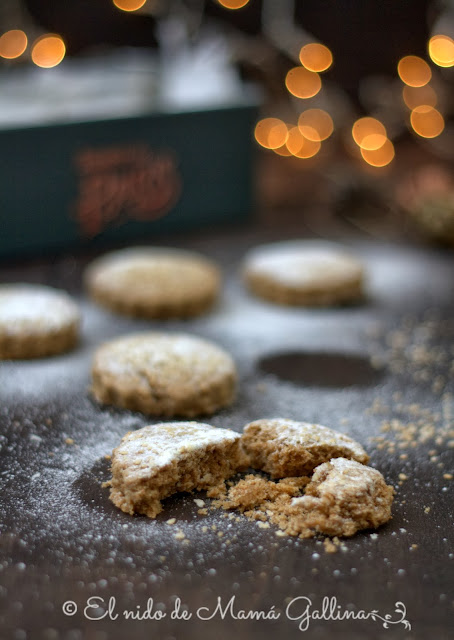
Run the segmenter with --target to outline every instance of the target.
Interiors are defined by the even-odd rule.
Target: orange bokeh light
[[[414,109],[419,106],[426,105],[434,107],[437,103],[437,95],[434,89],[428,85],[421,87],[415,87],[405,86],[402,93],[403,99],[406,105],[409,109]]]
[[[327,112],[321,109],[312,108],[314,109],[308,109],[301,113],[298,120],[298,127],[305,138],[312,141],[322,141],[327,139],[332,134],[334,127],[332,118]]]
[[[219,4],[228,9],[236,10],[241,8],[248,4],[249,0],[218,0]]]
[[[364,160],[370,165],[376,167],[383,167],[389,164],[393,159],[395,155],[395,151],[392,143],[388,138],[380,148],[371,150],[367,149],[361,148],[361,154]]]
[[[33,61],[37,66],[45,68],[50,68],[58,65],[64,58],[66,50],[65,45],[60,36],[48,34],[36,40],[33,46],[31,56]]]
[[[6,31],[0,38],[0,57],[7,59],[14,59],[20,57],[25,51],[27,47],[28,41],[26,34],[21,30],[15,30]]]
[[[444,67],[450,67],[454,66],[454,43],[453,39],[446,35],[439,34],[432,37],[429,42],[428,47],[429,54],[433,62],[439,66]]]
[[[265,118],[258,122],[255,128],[255,137],[258,143],[262,146],[269,149],[276,149],[285,145],[288,135],[287,125],[281,120],[277,118]]]
[[[286,144],[287,148],[293,156],[300,158],[309,158],[314,156],[319,152],[321,145],[319,141],[308,140],[301,132],[298,126],[290,128],[288,134],[288,138]]]
[[[291,94],[299,98],[306,99],[314,96],[321,90],[321,80],[318,73],[310,71],[302,67],[294,67],[287,74],[285,82],[287,88]]]
[[[430,81],[432,74],[430,67],[423,59],[417,56],[409,55],[411,56],[406,56],[401,59],[398,64],[398,74],[402,81],[406,84],[413,87],[421,87],[425,85]]]
[[[357,120],[352,127],[352,135],[357,145],[366,150],[371,151],[379,149],[384,145],[387,139],[387,133],[383,124],[377,119],[370,117],[364,117]]]
[[[124,11],[128,12],[132,12],[137,10],[143,7],[147,0],[113,0],[113,4],[118,8]]]
[[[303,67],[313,72],[322,72],[328,69],[331,65],[333,61],[333,57],[329,48],[319,43],[310,43],[302,47],[300,51],[299,58]]]
[[[428,105],[417,106],[411,113],[410,122],[413,129],[419,136],[426,138],[434,138],[441,134],[445,125],[443,117],[439,111]]]

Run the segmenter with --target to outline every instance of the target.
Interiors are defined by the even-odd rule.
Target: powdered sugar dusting
[[[113,457],[122,457],[122,464],[128,467],[124,475],[127,481],[133,479],[148,478],[157,474],[162,467],[189,455],[196,450],[201,450],[211,445],[215,445],[225,442],[234,442],[239,439],[239,434],[227,429],[219,429],[206,424],[193,422],[176,422],[172,423],[162,423],[145,427],[139,430],[126,435],[119,446],[114,450]]]
[[[363,269],[361,263],[336,244],[311,241],[293,241],[260,246],[249,252],[245,259],[245,270],[252,274],[263,275],[285,284],[301,287],[319,287],[345,284],[356,280],[362,276]]]
[[[38,333],[44,331],[60,330],[79,321],[80,314],[76,303],[64,292],[46,286],[25,284],[20,283],[13,285],[0,285],[0,332],[4,335],[14,335],[24,333]]]
[[[208,378],[215,374],[232,373],[236,370],[232,358],[222,349],[207,341],[186,334],[168,334],[153,332],[123,337],[102,346],[95,355],[95,365],[104,372],[119,374],[134,372],[140,369],[157,372],[165,378],[174,376],[176,371],[180,375],[189,379],[202,375]]]
[[[328,445],[346,449],[355,457],[362,458],[367,454],[359,443],[344,434],[340,433],[322,425],[283,419],[276,419],[272,420],[259,420],[250,424],[261,426],[266,430],[270,430],[270,437],[286,444],[296,446],[300,446],[310,450],[312,446]],[[244,429],[247,431],[249,426]]]

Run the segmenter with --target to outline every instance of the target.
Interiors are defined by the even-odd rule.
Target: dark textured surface
[[[452,481],[442,476],[453,472],[453,449],[447,445],[452,416],[452,329],[454,260],[451,253],[357,241],[353,247],[366,262],[370,274],[368,299],[361,306],[327,310],[282,309],[250,298],[237,278],[237,264],[247,247],[277,237],[269,232],[233,232],[175,243],[203,250],[223,265],[226,275],[224,296],[216,311],[190,322],[149,323],[113,316],[89,303],[80,292],[81,272],[86,259],[68,256],[54,260],[2,266],[2,281],[35,281],[65,288],[81,299],[84,314],[83,341],[73,353],[45,360],[0,364],[0,411],[2,448],[0,638],[28,639],[101,640],[125,638],[265,638],[273,636],[347,639],[382,638],[452,639],[454,627]],[[317,422],[357,437],[371,455],[371,461],[397,489],[392,521],[371,536],[370,530],[345,541],[342,550],[328,555],[320,541],[276,537],[276,528],[262,529],[245,519],[229,520],[216,511],[200,517],[192,496],[175,496],[165,502],[165,511],[154,521],[121,513],[110,502],[100,482],[109,476],[106,458],[125,432],[151,422],[145,416],[98,407],[88,396],[90,362],[94,346],[112,336],[154,327],[189,331],[222,344],[235,356],[240,372],[239,394],[234,406],[205,421],[239,430],[249,421],[264,417],[285,417]],[[396,602],[403,602],[411,630],[398,623],[385,628],[382,620],[312,620],[306,632],[285,615],[288,601],[301,596],[312,599],[313,609],[321,609],[323,597],[337,598],[338,611],[375,611],[397,622],[402,616],[394,611]],[[379,450],[374,441],[384,420],[397,417],[403,424],[416,420],[414,412],[424,416],[440,413],[437,428],[426,441],[418,435],[415,447]],[[390,371],[389,330],[411,324],[411,341],[446,355],[421,364],[407,349],[398,372]],[[88,620],[83,614],[88,598],[95,596],[105,601],[115,596],[117,619]],[[125,620],[123,610],[146,611],[148,597],[153,599],[153,609],[166,607],[163,620]],[[240,609],[269,611],[272,606],[280,618],[261,621],[235,619]],[[198,607],[207,607],[212,615],[220,596],[225,607],[233,595],[235,606],[222,617],[219,611],[207,622],[197,618]],[[176,597],[189,606],[190,620],[171,619]],[[70,599],[79,607],[74,616],[65,616],[61,606]],[[377,351],[385,364],[379,371],[370,365],[370,356]],[[303,613],[308,602],[299,600],[291,611]],[[385,336],[370,338],[377,324],[383,328]],[[180,529],[186,541],[173,538]],[[408,477],[398,486],[400,472]]]

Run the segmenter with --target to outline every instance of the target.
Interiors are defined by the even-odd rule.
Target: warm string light
[[[309,140],[302,134],[298,126],[294,126],[289,129],[286,145],[288,150],[294,157],[307,159],[315,156],[320,151],[321,145],[320,141]]]
[[[410,117],[410,123],[414,131],[420,136],[426,138],[434,138],[441,134],[445,125],[443,117],[438,110],[428,105],[421,105],[412,110]]]
[[[64,58],[66,51],[65,44],[60,36],[51,34],[46,34],[37,39],[33,45],[31,55],[32,61],[38,66],[44,68],[49,68],[57,66]]]
[[[128,12],[132,12],[136,11],[144,6],[147,0],[112,0],[114,5],[119,9]]]
[[[406,85],[402,92],[403,99],[407,107],[411,110],[410,117],[410,126],[417,135],[424,138],[435,138],[443,132],[445,125],[443,116],[435,107],[438,101],[438,97],[434,89],[428,84],[432,76],[431,69],[425,61],[416,56],[406,56],[398,62],[398,72],[401,79]],[[431,60],[440,66],[454,66],[454,41],[446,35],[435,35],[428,41],[428,49]]]
[[[321,150],[321,142],[326,139],[332,134],[334,127],[331,116],[324,110],[316,108],[312,108],[304,111],[300,114],[297,125],[287,125],[282,121],[276,118],[266,118],[258,122],[255,131],[255,138],[260,145],[273,151],[280,156],[291,156],[308,159],[314,156]],[[301,99],[310,99],[317,95],[323,86],[319,73],[328,69],[334,60],[331,51],[324,45],[315,42],[304,45],[301,49],[299,56],[302,66],[289,69],[285,79],[285,85],[290,94]],[[217,0],[223,5],[225,0]]]
[[[255,128],[255,137],[258,143],[265,148],[270,149],[276,149],[283,146],[287,142],[288,134],[287,125],[281,120],[277,118],[265,118],[258,122]]]
[[[321,90],[321,80],[318,73],[310,71],[302,67],[296,67],[289,70],[286,77],[285,82],[287,88],[290,93],[296,97],[306,99],[313,97]]]
[[[374,167],[384,167],[390,163],[394,159],[395,153],[394,146],[392,142],[387,138],[383,144],[379,148],[375,149],[366,149],[361,146],[361,154],[364,160],[370,165]]]
[[[219,4],[223,6],[225,8],[233,10],[239,9],[247,5],[249,1],[250,0],[217,0]]]
[[[303,111],[298,118],[298,126],[288,125],[276,118],[268,118],[259,122],[256,128],[256,140],[264,147],[273,150],[277,155],[308,158],[317,154],[321,147],[321,142],[332,134],[334,127],[331,117],[325,110],[312,108]],[[404,85],[402,92],[403,101],[411,112],[410,123],[414,132],[422,137],[433,138],[441,134],[445,126],[443,116],[435,107],[438,101],[437,93],[429,84],[433,73],[427,62],[418,56],[408,55],[400,59],[397,66],[398,74]],[[301,47],[300,56],[301,66],[289,70],[286,76],[285,83],[288,91],[297,98],[306,99],[316,96],[321,89],[322,83],[319,74],[329,68],[333,61],[332,53],[328,48],[318,43],[311,43]],[[352,137],[360,149],[361,155],[365,162],[374,167],[385,167],[395,158],[394,145],[388,137],[385,125],[375,118],[365,117],[357,120],[352,126]],[[454,66],[454,40],[447,36],[439,34],[431,38],[428,44],[428,49],[431,60],[436,64],[443,67]]]
[[[384,145],[387,139],[387,134],[386,129],[380,121],[371,117],[364,117],[359,119],[353,124],[352,131],[352,136],[357,145],[362,149],[369,151],[377,150]]]
[[[300,63],[308,70],[314,72],[322,72],[328,69],[332,65],[333,57],[329,48],[319,43],[309,43],[301,48],[299,55]]]
[[[298,126],[303,136],[308,140],[316,142],[320,142],[330,137],[334,129],[333,121],[330,115],[324,110],[316,108],[312,108],[304,111],[300,114],[298,121]]]
[[[446,35],[439,34],[434,36],[429,40],[428,47],[429,55],[432,61],[437,65],[441,67],[450,67],[454,66],[454,40]]]
[[[352,129],[352,136],[355,142],[360,148],[361,155],[365,162],[374,167],[383,167],[387,165],[394,159],[395,153],[394,146],[387,136],[385,125],[375,118],[369,117],[363,117],[354,122]]]
[[[15,59],[21,56],[25,51],[28,44],[28,40],[26,35],[22,30],[14,29],[3,34],[0,38],[0,57],[7,59]]]
[[[417,56],[410,55],[404,57],[399,61],[397,69],[399,76],[404,83],[412,87],[421,87],[425,85],[430,81],[432,74],[430,67],[423,59]]]

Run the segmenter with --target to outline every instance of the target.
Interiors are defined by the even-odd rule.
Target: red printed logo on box
[[[171,152],[165,151],[156,152],[144,145],[100,148],[88,148],[78,151],[75,161],[79,176],[78,195],[76,206],[76,217],[83,236],[94,237],[110,226],[124,224],[127,220],[151,221],[162,217],[172,209],[181,192],[181,181],[175,158]]]

